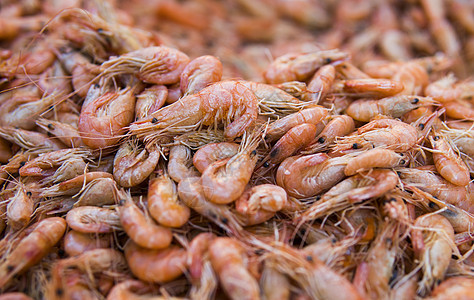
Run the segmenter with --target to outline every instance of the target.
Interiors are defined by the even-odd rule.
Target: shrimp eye
[[[158,122],[158,119],[154,117],[151,121],[152,124],[153,122],[153,124]]]
[[[315,197],[316,202],[317,201],[321,199],[321,196],[319,195]]]
[[[259,255],[263,254],[264,250],[262,249],[257,249],[253,252],[258,255]]]
[[[430,208],[436,208],[436,204],[434,202],[430,201],[428,205],[429,205]]]
[[[306,260],[310,262],[314,261],[313,260],[312,256],[308,255],[307,257],[306,255]]]
[[[267,162],[264,162],[263,165],[266,169],[267,168],[271,165]]]
[[[332,59],[330,58],[326,58],[325,60],[325,64],[328,64],[332,62]]]
[[[66,253],[63,249],[59,249],[58,252],[59,257],[64,257]]]
[[[104,30],[102,28],[98,28],[97,31],[98,33],[102,33]]]
[[[438,141],[440,138],[440,136],[434,136],[433,139],[434,141]]]
[[[353,149],[358,149],[359,147],[358,143],[354,143],[352,146]]]
[[[421,130],[423,130],[425,126],[423,123],[421,123],[418,125]]]
[[[21,161],[19,165],[21,166],[19,167],[22,167],[27,163],[23,161],[22,162]]]
[[[222,223],[224,224],[228,224],[229,220],[227,218],[223,217],[224,218],[221,218]]]
[[[250,156],[255,156],[257,153],[256,149],[255,151],[254,149],[250,154],[252,155]]]
[[[457,256],[453,254],[452,257],[452,259],[457,260],[458,260],[458,256]]]
[[[400,162],[401,165],[403,165],[407,162],[406,161],[402,159]]]
[[[33,194],[29,191],[25,194],[29,197],[33,196],[31,195]]]
[[[6,269],[7,267],[7,272],[12,272],[14,270],[14,266],[10,265],[7,265]]]
[[[100,85],[98,84],[94,84],[94,88],[97,88],[95,89],[100,88]]]
[[[391,246],[393,242],[391,238],[386,238],[385,241],[386,244],[390,246],[390,244]]]
[[[414,98],[412,102],[412,104],[417,104],[419,102],[419,98]]]
[[[394,198],[390,198],[390,202],[396,202],[396,199]]]
[[[54,130],[54,128],[53,124],[49,124],[47,125],[48,129],[53,130]]]
[[[59,288],[55,290],[55,292],[58,297],[61,297],[63,294],[63,289]]]
[[[121,206],[125,205],[125,201],[126,202],[124,199],[120,199],[122,200],[119,200],[119,205]]]
[[[334,244],[338,241],[336,240],[338,239],[334,238],[330,241]]]
[[[214,213],[212,212],[211,211],[210,216],[212,219],[216,219],[217,217],[218,216]]]
[[[318,140],[319,143],[324,143],[325,142],[325,138],[324,137],[320,137]]]

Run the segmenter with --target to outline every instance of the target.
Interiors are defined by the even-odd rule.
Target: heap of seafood
[[[2,299],[474,299],[474,93],[473,67],[474,48],[474,3],[460,0],[352,1],[321,0],[153,1],[148,8],[140,1],[55,1],[23,0],[0,3],[0,288]]]

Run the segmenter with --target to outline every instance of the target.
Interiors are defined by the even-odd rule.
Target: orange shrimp
[[[306,101],[310,101],[316,104],[318,103],[320,99],[324,99],[327,94],[331,91],[331,87],[335,79],[336,75],[336,70],[334,66],[330,65],[323,66],[317,71],[309,82],[307,87],[307,91],[303,95],[302,99]]]
[[[302,154],[312,154],[318,152],[322,152],[326,150],[339,137],[344,136],[348,134],[353,132],[355,127],[354,120],[350,116],[344,115],[335,116],[332,120],[331,119],[328,123],[324,128],[319,135],[317,135],[310,145],[303,149]]]
[[[459,156],[456,154],[448,142],[447,138],[438,134],[435,130],[429,138],[431,144],[433,149],[433,153],[432,153],[435,166],[440,175],[448,181],[456,185],[462,186],[466,186],[470,181],[470,174],[469,169]]]
[[[184,69],[190,60],[188,56],[179,50],[162,46],[144,48],[124,54],[118,57],[113,57],[101,65],[102,75],[111,77],[116,75],[133,73],[143,82],[155,84],[171,84],[179,82],[180,76]]]
[[[446,111],[446,115],[454,119],[469,120],[474,120],[474,107],[470,102],[463,100],[458,100],[456,101],[451,101],[442,103],[442,105],[445,109]]]
[[[393,80],[369,78],[371,79],[357,79],[347,80],[343,81],[343,89],[341,92],[345,93],[349,93],[348,96],[363,97],[371,97],[380,98],[393,96],[397,94],[403,90],[404,86],[400,83]],[[339,92],[337,90],[333,92]]]
[[[43,220],[34,225],[33,229],[27,236],[23,238],[15,248],[0,265],[0,286],[5,287],[11,280],[14,276],[25,271],[30,267],[36,264],[51,251],[52,247],[56,245],[62,237],[66,229],[66,223],[63,218],[56,217],[52,217]]]
[[[90,250],[102,248],[109,248],[111,243],[109,236],[100,236],[82,233],[74,230],[70,230],[64,237],[64,249],[66,253],[70,256],[76,256]]]
[[[165,103],[166,99],[168,95],[168,90],[166,86],[162,85],[154,85],[141,92],[137,97],[135,108],[135,120],[139,120],[147,117],[153,113],[159,110]]]
[[[115,145],[125,131],[125,127],[129,125],[133,120],[135,103],[134,89],[128,88],[115,92],[109,92],[93,100],[83,108],[79,118],[78,129],[84,144],[93,149],[101,149]]]
[[[183,226],[188,220],[190,216],[190,209],[179,201],[176,185],[167,174],[160,170],[159,169],[158,173],[149,180],[149,185],[147,197],[148,203],[148,209],[151,216],[161,225],[175,228]]]
[[[11,292],[9,293],[5,293],[1,295],[0,296],[0,300],[33,300],[33,298],[32,298],[27,295],[23,293],[17,292]]]
[[[395,74],[390,78],[393,80],[398,82],[403,86],[403,90],[400,91],[400,95],[421,95],[429,81],[428,75],[426,70],[419,64],[415,62],[407,62],[402,64]]]
[[[296,53],[288,54],[279,57],[272,62],[265,71],[263,75],[266,82],[274,84],[291,81],[304,81],[314,74],[318,68],[322,67],[323,65],[345,60],[349,55],[338,50],[327,50],[325,51],[318,51],[307,53]]]
[[[2,126],[0,129],[0,137],[25,149],[30,150],[42,152],[45,151],[53,151],[62,149],[66,148],[64,144],[51,138],[46,135],[39,132],[33,131],[29,131],[13,127],[7,126]]]
[[[146,282],[168,282],[180,276],[185,271],[187,254],[185,250],[176,246],[170,246],[167,248],[159,250],[142,248],[129,240],[124,250],[126,259],[132,273],[138,278]]]
[[[438,101],[443,103],[444,102],[454,101],[462,98],[463,90],[456,85],[456,78],[452,75],[448,75],[431,83],[427,85],[424,92],[426,96],[429,96]]]
[[[425,299],[431,300],[454,299],[470,299],[474,298],[474,292],[472,288],[474,284],[474,279],[460,276],[456,276],[447,279],[442,282],[436,287],[433,290],[430,296]]]
[[[383,115],[395,118],[400,117],[406,113],[419,107],[431,105],[434,103],[430,98],[415,96],[409,96],[403,95],[401,96],[397,96],[385,98],[378,100],[367,100],[363,99],[352,102],[346,110],[346,113],[354,119],[358,121],[368,122],[378,115]]]
[[[206,145],[202,147],[194,154],[193,159],[193,163],[197,170],[202,173],[205,171],[208,166],[215,162],[226,158],[230,158],[237,154],[239,149],[239,145],[235,143],[225,142],[219,143],[211,143]]]
[[[84,233],[109,233],[117,229],[121,229],[122,228],[119,214],[112,209],[103,208],[92,206],[82,206],[71,209],[66,216],[66,221],[69,226],[74,230]]]
[[[189,267],[189,272],[193,282],[197,280],[202,276],[204,260],[208,259],[208,251],[210,243],[218,236],[214,235],[216,234],[205,232],[199,234],[193,238],[189,245],[188,252],[187,263]]]
[[[291,114],[272,123],[269,126],[266,133],[266,139],[271,142],[280,138],[285,134],[292,128],[298,125],[305,124],[311,124],[315,125],[319,123],[326,118],[328,114],[328,110],[320,106],[308,108],[295,113]]]
[[[223,66],[219,59],[213,56],[209,55],[204,55],[206,56],[201,56],[194,59],[185,67],[180,76],[180,87],[181,91],[184,96],[197,93],[201,90],[209,85],[217,82],[221,80],[223,71]]]
[[[346,163],[345,159],[337,158],[330,158],[327,154],[320,153],[311,155],[299,157],[295,156],[288,158],[281,163],[277,171],[276,178],[277,184],[285,189],[289,195],[298,198],[304,198],[314,196],[328,189],[340,181],[344,178],[344,171]]]
[[[81,189],[89,183],[96,179],[108,178],[113,179],[112,173],[104,172],[90,172],[78,176],[69,180],[61,182],[55,185],[45,189],[41,192],[41,196],[46,197],[53,197],[67,195],[73,195],[81,191]]]
[[[20,184],[15,195],[8,199],[8,203],[6,209],[6,214],[8,222],[11,228],[15,231],[24,227],[29,223],[34,213],[35,203],[34,199],[31,196],[31,192],[28,193],[24,186]]]
[[[62,53],[58,54],[58,59],[62,64],[65,69],[71,76],[71,83],[74,89],[74,93],[81,97],[86,97],[89,89],[94,82],[97,76],[100,72],[100,67],[96,65],[91,63],[86,57],[79,52],[75,51],[70,51]]]
[[[149,249],[163,249],[168,247],[172,240],[172,233],[170,229],[156,224],[142,212],[134,202],[130,194],[120,189],[117,194],[119,205],[118,210],[121,224],[124,230],[131,239],[139,246]]]
[[[273,264],[266,259],[265,263],[260,281],[260,286],[263,293],[263,297],[262,298],[266,300],[275,299],[285,300],[290,299],[290,287],[291,287],[289,279],[283,274],[279,272],[276,268],[271,265]]]
[[[243,134],[248,127],[253,124],[257,117],[258,112],[257,105],[257,99],[253,93],[243,85],[237,81],[222,81],[205,88],[198,93],[181,98],[179,101],[164,107],[143,120],[133,123],[130,127],[130,132],[145,140],[145,142],[153,142],[166,133],[182,133],[187,132],[193,128],[198,128],[203,125],[208,126],[210,125],[217,126],[216,122],[221,121],[225,122],[225,133],[226,138],[232,139]]]
[[[187,146],[181,145],[177,145],[170,148],[168,167],[168,174],[174,181],[178,183],[182,180],[189,177],[199,176],[198,172],[193,166],[193,159],[191,151]]]
[[[346,176],[350,176],[355,174],[361,172],[369,170],[373,168],[391,168],[399,166],[403,166],[408,163],[408,158],[404,157],[403,153],[398,154],[392,150],[376,148],[367,151],[349,160],[344,171]]]
[[[63,143],[70,148],[82,147],[85,146],[79,133],[77,129],[77,123],[75,127],[69,124],[58,121],[50,120],[42,118],[36,119],[36,124],[51,135],[53,135],[57,138]]]
[[[255,300],[260,299],[258,282],[253,278],[248,269],[248,259],[245,253],[245,248],[236,240],[232,238],[218,237],[211,242],[209,246],[210,261],[219,278],[220,282],[226,293],[232,300],[242,299]]]
[[[349,61],[344,61],[335,66],[337,73],[347,80],[360,79],[370,79],[371,77],[358,68],[353,64]]]

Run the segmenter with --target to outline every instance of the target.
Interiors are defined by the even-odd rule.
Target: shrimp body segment
[[[360,172],[369,170],[373,168],[390,168],[404,165],[407,161],[403,154],[399,154],[392,150],[378,148],[369,150],[349,160],[347,164],[344,172],[346,176],[350,176]]]
[[[207,167],[216,161],[232,157],[237,154],[239,149],[239,145],[235,143],[225,142],[219,143],[213,143],[205,145],[196,152],[193,157],[193,163],[196,168],[199,172],[203,173]]]

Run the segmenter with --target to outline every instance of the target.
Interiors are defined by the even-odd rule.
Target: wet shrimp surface
[[[397,299],[474,299],[474,2],[463,0],[360,1],[356,0],[184,0],[103,0],[1,0],[0,5],[0,299],[177,299],[208,300]]]

